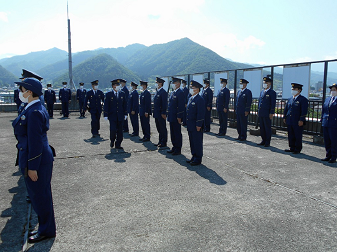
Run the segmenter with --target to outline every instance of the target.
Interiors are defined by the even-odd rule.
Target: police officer
[[[248,88],[247,90],[247,85],[249,82],[245,79],[240,79],[240,89],[237,94],[236,104],[237,126],[238,137],[237,140],[242,141],[246,141],[247,136],[248,116],[249,115],[252,101],[252,93]]]
[[[62,82],[63,86],[63,88],[59,90],[59,100],[61,101],[62,105],[62,110],[63,118],[69,118],[69,104],[71,101],[71,91],[68,87],[67,89],[67,82]]]
[[[153,116],[155,119],[156,127],[159,134],[159,140],[158,144],[155,144],[155,146],[162,147],[166,147],[167,145],[167,133],[166,122],[166,118],[167,102],[168,104],[167,98],[168,96],[166,90],[163,89],[164,80],[158,77],[156,77],[156,85],[157,91],[155,95],[154,100]]]
[[[17,107],[18,114],[20,114],[19,111],[20,106],[22,102],[19,98],[19,92],[20,94],[19,85],[17,86],[18,88],[14,90],[14,102],[16,103]]]
[[[260,132],[262,140],[258,145],[262,145],[266,147],[270,147],[271,135],[271,121],[273,117],[275,112],[276,98],[276,93],[275,91],[271,89],[272,81],[272,79],[268,76],[263,78],[263,89],[260,94],[258,106],[258,116],[260,124]]]
[[[287,103],[284,110],[284,114],[283,121],[287,124],[288,138],[289,145],[290,149],[284,150],[287,152],[291,152],[294,154],[299,154],[302,149],[302,141],[303,127],[308,108],[308,99],[301,95],[303,85],[296,83],[291,83],[292,87],[292,97],[288,99]]]
[[[47,90],[45,90],[44,95],[44,100],[47,105],[47,107],[48,113],[50,118],[53,118],[53,108],[54,104],[56,101],[56,95],[54,90],[52,90],[52,84],[48,83],[50,84],[47,84]]]
[[[129,97],[129,91],[127,87],[126,86],[126,82],[128,82],[124,79],[119,79],[120,81],[121,86],[121,90],[125,93],[127,100]],[[126,119],[125,118],[123,125],[123,132],[129,132],[128,124],[128,120]]]
[[[142,88],[142,92],[140,96],[140,102],[139,113],[141,125],[143,133],[143,138],[139,139],[140,141],[145,142],[150,141],[150,121],[149,121],[151,113],[151,95],[147,88],[148,83],[144,81],[140,81],[140,84]]]
[[[324,141],[326,152],[326,157],[321,161],[327,161],[330,163],[335,163],[337,155],[337,98],[337,84],[335,83],[329,87],[331,91],[331,97],[327,97],[323,105],[322,112],[322,122]]]
[[[104,93],[100,90],[98,88],[98,80],[96,80],[91,82],[92,86],[92,90],[88,90],[85,100],[85,111],[87,108],[91,115],[91,128],[92,138],[98,137],[100,136],[99,132],[100,128],[100,119],[102,111],[102,104],[104,101]],[[89,106],[88,104],[89,101]]]
[[[210,132],[211,114],[213,98],[213,92],[210,88],[210,80],[208,79],[204,79],[204,84],[205,86],[203,91],[202,96],[205,102],[205,119],[204,123],[205,129],[204,127],[204,132]]]
[[[187,83],[186,80],[182,80],[182,82],[181,86],[184,96],[185,106],[183,118],[183,124],[181,125],[186,126],[186,110],[188,99],[189,91],[187,87]]]
[[[203,98],[199,94],[200,90],[202,86],[199,82],[192,80],[190,83],[190,92],[191,96],[189,99],[186,110],[187,114],[187,129],[189,137],[190,146],[192,157],[191,159],[186,161],[188,163],[193,166],[200,165],[202,161],[203,151],[203,130],[205,114],[205,102]]]
[[[123,140],[123,125],[126,118],[127,120],[127,98],[125,93],[121,89],[120,82],[120,78],[115,80],[111,81],[113,90],[107,93],[105,98],[104,107],[104,119],[109,120],[110,126],[110,147],[112,148],[115,146],[116,149],[122,149],[121,144]]]
[[[218,136],[222,136],[226,135],[227,130],[228,118],[228,111],[230,96],[230,92],[228,88],[226,88],[227,83],[227,79],[221,78],[220,77],[220,82],[222,86],[217,97],[216,102],[216,106],[219,118],[219,124],[220,124]]]
[[[139,95],[137,91],[138,84],[131,82],[131,87],[132,91],[130,92],[129,97],[127,101],[127,111],[129,114],[131,122],[133,129],[133,133],[131,134],[132,138],[134,136],[139,136],[139,123],[138,119],[139,107]]]
[[[181,155],[182,141],[181,126],[184,112],[185,108],[185,99],[184,94],[180,87],[182,79],[177,78],[173,77],[171,86],[174,90],[170,95],[168,105],[168,112],[167,119],[170,124],[170,129],[171,141],[173,146],[171,150],[167,151],[168,153],[172,153],[172,155]]]
[[[20,82],[16,82],[20,87],[20,98],[23,102],[28,103],[24,109],[20,114],[13,122],[14,133],[18,141],[17,147],[18,151],[18,158],[17,162],[21,171],[24,176],[26,187],[31,200],[32,206],[38,217],[39,227],[37,231],[30,232],[29,243],[35,243],[56,236],[56,229],[51,188],[51,181],[54,157],[52,149],[48,144],[47,133],[49,129],[49,115],[39,99],[42,94],[42,85],[39,80],[32,78],[26,78]]]
[[[77,94],[76,96],[79,103],[80,117],[81,118],[85,118],[85,100],[87,92],[85,88],[84,90],[84,83],[82,82],[80,83],[79,84],[79,89],[77,89]]]

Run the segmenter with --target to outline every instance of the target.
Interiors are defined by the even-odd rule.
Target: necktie
[[[329,108],[333,102],[334,102],[335,98],[336,97],[331,97],[329,105]]]
[[[188,106],[190,104],[193,98],[194,97],[190,97],[188,102]]]

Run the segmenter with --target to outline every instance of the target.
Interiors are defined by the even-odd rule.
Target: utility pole
[[[76,89],[75,85],[73,81],[72,66],[72,61],[71,44],[71,38],[70,25],[70,21],[68,13],[68,1],[67,3],[67,12],[68,30],[68,52],[69,70],[69,86],[70,88],[73,92],[77,90]]]

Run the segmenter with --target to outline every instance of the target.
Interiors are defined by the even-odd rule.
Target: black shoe
[[[141,140],[144,142],[147,142],[151,140],[149,139],[145,138]]]
[[[28,243],[36,243],[46,239],[53,238],[56,236],[50,236],[52,237],[39,235],[38,233],[34,235],[30,237],[29,236]]]
[[[286,152],[294,152],[294,150],[288,149],[283,150]]]
[[[167,147],[167,145],[165,144],[159,144],[158,147],[160,148]]]
[[[92,135],[92,138],[96,138],[96,135]]]
[[[270,147],[270,144],[265,144],[264,147]]]
[[[331,159],[328,157],[325,158],[320,160],[323,161],[329,161]]]
[[[291,153],[296,154],[300,154],[300,152],[298,151],[294,151]]]
[[[263,142],[261,142],[256,145],[265,145],[265,143]]]
[[[155,146],[159,146],[161,144],[159,143],[155,144],[153,145]]]
[[[130,134],[131,137],[138,136],[138,134],[135,134],[134,133]]]
[[[117,147],[116,145],[115,149],[123,149],[123,147],[119,146]]]
[[[192,166],[196,166],[201,164],[202,163],[190,162],[191,167]]]
[[[38,234],[38,230],[35,230],[28,233],[29,238],[30,236],[34,236],[34,235]]]
[[[130,131],[126,130],[123,130],[124,134],[126,131],[128,133]]]
[[[336,159],[331,159],[327,162],[330,163],[336,163]]]
[[[172,154],[173,156],[180,155],[181,155],[181,152],[173,152]]]
[[[191,160],[186,160],[187,163],[191,163],[193,161]]]
[[[110,144],[110,148],[113,148],[114,147],[114,143],[112,141]]]
[[[240,140],[239,136],[238,138],[235,138],[235,140]]]
[[[168,150],[167,153],[173,153],[175,151],[171,149],[172,150]]]
[[[210,130],[204,130],[204,132],[210,132]]]
[[[27,203],[31,203],[30,197],[28,196],[26,196],[26,201]]]
[[[242,142],[246,141],[246,139],[239,139],[239,141],[243,141]]]

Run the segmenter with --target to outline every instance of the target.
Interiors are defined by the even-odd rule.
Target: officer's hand
[[[286,124],[286,119],[283,119],[284,124]]]
[[[38,179],[37,171],[35,170],[28,170],[28,175],[32,181],[36,182]]]
[[[134,115],[135,115],[135,111],[131,111],[131,114]]]
[[[185,109],[187,106],[187,104],[185,104]]]
[[[272,121],[273,115],[274,114],[269,114],[270,121],[271,119]]]
[[[227,113],[227,109],[225,108],[223,109],[224,113]]]
[[[71,100],[69,100],[69,103],[71,103]]]
[[[201,127],[196,126],[197,131],[201,131]]]
[[[145,113],[145,117],[148,117],[150,115],[147,113]]]
[[[108,120],[108,117],[104,117],[104,120]]]
[[[207,107],[207,110],[210,111],[211,109],[211,107]]]
[[[125,115],[124,120],[127,120],[127,115]]]
[[[298,126],[301,126],[299,127],[303,126],[303,121],[299,121],[298,124]]]
[[[182,123],[181,118],[177,118],[179,124],[181,124]]]
[[[245,112],[245,116],[248,116],[249,112]]]
[[[162,118],[166,120],[166,115],[164,114],[160,115],[162,116]]]

